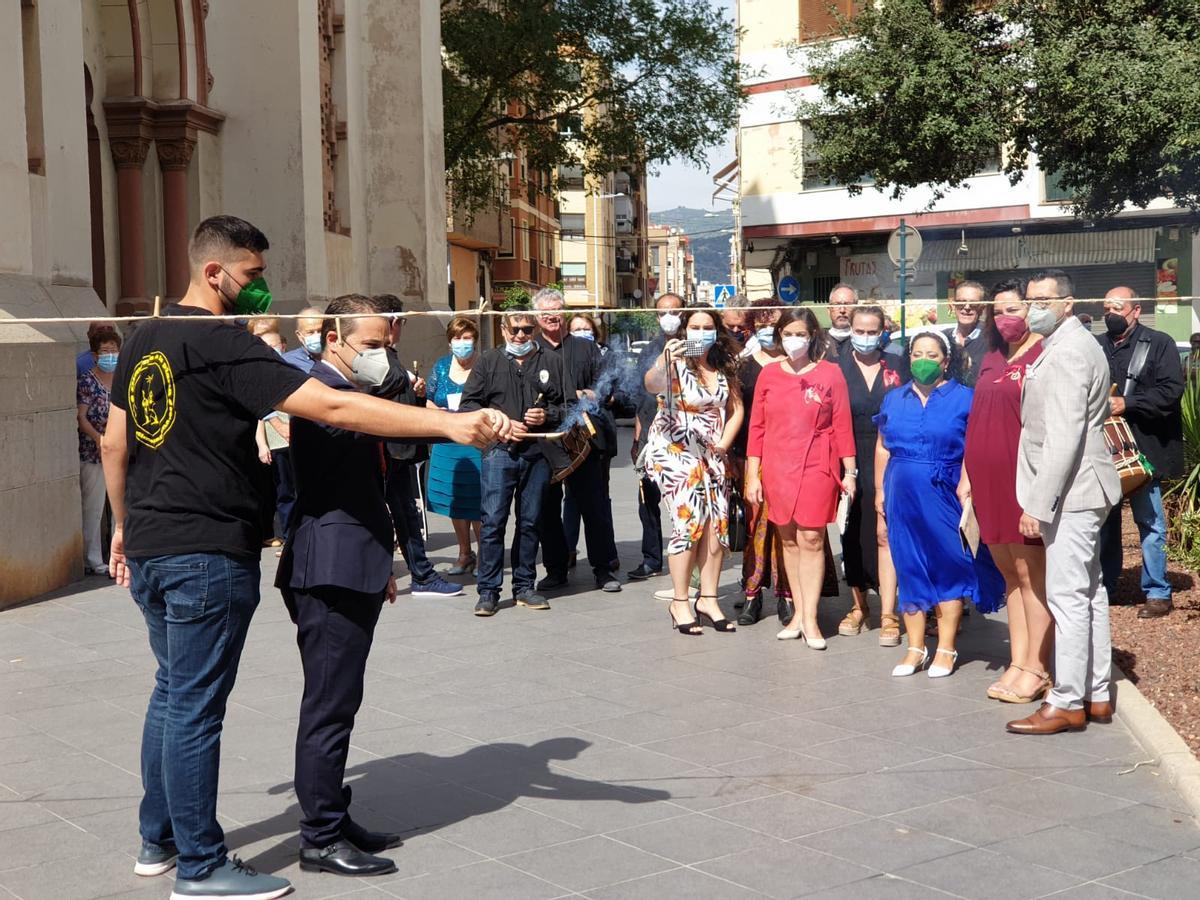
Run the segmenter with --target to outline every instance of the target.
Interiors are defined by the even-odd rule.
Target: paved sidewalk
[[[291,789],[292,749],[301,682],[294,632],[271,581],[274,557],[264,559],[264,599],[253,625],[226,723],[219,807],[231,849],[260,869],[291,877],[301,898],[546,898],[935,897],[1192,898],[1200,895],[1200,830],[1166,780],[1148,765],[1122,775],[1147,755],[1119,722],[1049,739],[1008,736],[1002,724],[1026,710],[983,698],[1005,652],[1003,620],[972,615],[963,630],[961,669],[948,680],[888,677],[901,652],[877,647],[877,631],[853,639],[835,636],[848,601],[826,601],[821,619],[830,647],[824,654],[774,639],[774,619],[731,635],[680,636],[670,630],[664,603],[649,598],[663,578],[609,596],[591,589],[590,572],[581,564],[570,593],[553,595],[549,613],[506,606],[493,620],[472,617],[473,595],[446,601],[400,599],[380,620],[348,773],[359,821],[406,832],[396,875],[364,882],[300,873],[295,863],[297,809]],[[0,614],[0,899],[167,898],[171,877],[145,881],[133,875],[141,718],[150,686],[151,661],[140,617],[126,593],[95,577],[46,601]],[[628,464],[612,477],[624,568],[636,565],[640,532]],[[448,522],[433,516],[435,562],[450,561]],[[724,576],[727,610],[737,586],[729,567]]]

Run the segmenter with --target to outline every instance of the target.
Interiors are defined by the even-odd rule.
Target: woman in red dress
[[[822,359],[825,342],[820,326],[810,309],[787,310],[775,325],[776,338],[787,359],[764,369],[756,384],[747,451],[746,498],[751,503],[767,502],[769,521],[777,527],[783,546],[783,564],[797,604],[794,617],[777,636],[780,640],[802,638],[811,649],[826,649],[818,627],[817,614],[825,568],[824,547],[826,526],[834,521],[840,492],[852,499],[856,487],[855,448],[847,385],[839,366]]]
[[[1030,703],[1042,696],[1051,685],[1048,667],[1053,647],[1053,623],[1045,598],[1045,551],[1041,540],[1022,537],[1018,527],[1022,511],[1016,499],[1015,488],[1022,388],[1026,370],[1042,352],[1041,338],[1029,331],[1023,281],[1011,280],[999,282],[991,292],[992,313],[988,326],[992,350],[982,359],[969,417],[959,497],[972,499],[982,542],[987,545],[1006,582],[1011,664],[986,693],[990,698],[1012,703]]]

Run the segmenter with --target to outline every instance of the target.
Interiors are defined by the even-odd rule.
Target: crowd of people
[[[774,596],[779,639],[826,649],[818,613],[822,597],[838,592],[830,526],[837,526],[852,605],[836,629],[847,638],[878,629],[881,647],[905,647],[892,676],[950,677],[958,664],[957,635],[968,605],[985,614],[1007,606],[1011,661],[986,695],[1011,705],[1044,701],[1034,714],[1008,723],[1010,732],[1049,734],[1111,719],[1108,604],[1119,601],[1121,500],[1127,493],[1143,553],[1144,619],[1170,614],[1160,482],[1181,474],[1183,369],[1172,339],[1141,324],[1141,303],[1130,289],[1116,286],[1105,299],[1104,333],[1095,337],[1075,315],[1072,279],[1057,269],[993,285],[957,284],[950,327],[927,326],[900,338],[885,308],[861,302],[850,285],[833,288],[826,328],[811,309],[762,300],[720,314],[665,293],[655,302],[659,332],[627,370],[605,347],[602,322],[587,314],[567,315],[561,293],[547,288],[499,319],[499,346],[484,349],[483,321],[456,315],[427,379],[401,361],[404,306],[396,296],[348,294],[294,317],[295,348],[263,306],[266,236],[244,220],[217,216],[198,225],[189,249],[192,278],[186,297],[127,336],[98,323],[79,362],[78,416],[86,564],[129,587],[145,618],[158,668],[143,737],[140,875],[176,868],[179,895],[279,896],[287,884],[229,859],[215,812],[220,723],[258,593],[262,545],[281,538],[276,582],[295,624],[304,677],[296,745],[301,867],[350,876],[394,871],[381,852],[400,843],[398,835],[369,831],[351,819],[344,770],[376,621],[397,592],[392,554],[403,554],[415,597],[460,597],[463,579],[475,578],[477,617],[501,611],[506,567],[513,605],[541,611],[572,578],[580,529],[596,588],[622,591],[610,493],[610,469],[618,444],[613,405],[619,392],[635,394],[634,460],[642,531],[640,561],[626,576],[637,583],[670,573],[664,599],[677,636],[728,635],[762,620],[766,591]],[[1112,416],[1127,422],[1149,478],[1126,492],[1103,435]],[[454,563],[440,574],[427,557],[424,514],[450,518],[456,541]],[[720,606],[719,583],[725,561],[742,552],[736,622]],[[112,515],[112,549],[107,570],[98,538],[106,484]],[[224,313],[247,315],[249,326],[171,320]]]

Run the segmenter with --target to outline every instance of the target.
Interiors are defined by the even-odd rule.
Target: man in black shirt
[[[503,579],[504,536],[510,508],[516,498],[517,524],[512,556],[513,595],[517,605],[535,609],[550,609],[546,599],[535,592],[538,527],[545,487],[549,479],[549,466],[540,440],[525,437],[530,434],[554,432],[563,418],[566,378],[559,357],[541,348],[533,338],[537,328],[535,316],[527,312],[511,312],[502,319],[505,346],[484,352],[476,363],[464,387],[460,410],[496,409],[512,419],[515,441],[507,446],[499,445],[483,452],[481,471],[482,491],[477,616],[493,616],[497,610]]]
[[[826,359],[836,362],[844,350],[850,352],[851,318],[852,311],[859,303],[859,291],[851,285],[840,282],[831,289],[828,300],[830,326],[826,332]]]
[[[140,830],[143,843],[135,872],[158,875],[177,865],[175,896],[274,898],[291,889],[286,880],[258,874],[229,857],[216,815],[217,780],[222,722],[251,617],[259,601],[261,526],[251,474],[257,464],[254,437],[257,422],[273,409],[350,429],[390,436],[438,436],[481,446],[511,436],[511,425],[499,412],[478,418],[400,406],[353,392],[337,391],[309,378],[244,329],[211,316],[265,313],[271,299],[263,279],[267,238],[250,223],[225,215],[202,220],[189,243],[190,284],[182,301],[137,328],[125,346],[114,377],[109,424],[102,442],[103,464],[114,523],[110,575],[131,591],[144,616],[158,668],[143,732]]]
[[[943,330],[947,337],[956,343],[963,352],[963,364],[959,381],[969,387],[973,387],[984,356],[988,349],[988,338],[983,332],[985,299],[988,291],[978,281],[964,281],[956,286],[951,309],[956,319],[956,325]]]
[[[657,397],[644,389],[644,376],[661,355],[667,336],[674,336],[681,322],[679,312],[685,304],[678,294],[664,293],[657,299],[656,308],[661,333],[641,350],[637,364],[638,399],[634,438],[631,454],[635,463],[642,448],[644,439],[657,412]],[[628,573],[629,578],[640,581],[663,573],[662,547],[663,541],[660,512],[661,494],[655,482],[640,472],[638,507],[642,530],[642,562]]]
[[[1161,480],[1180,477],[1184,472],[1181,402],[1185,381],[1174,339],[1139,323],[1141,304],[1132,289],[1122,286],[1111,289],[1105,297],[1105,334],[1096,336],[1108,360],[1116,393],[1110,400],[1111,414],[1125,417],[1141,450],[1155,470],[1150,482],[1127,498],[1140,536],[1143,560],[1141,586],[1147,601],[1138,614],[1139,618],[1156,618],[1168,615],[1172,608],[1171,587],[1167,579],[1166,524],[1161,495]],[[1110,597],[1115,599],[1123,561],[1121,529],[1121,503],[1116,504],[1101,530],[1100,549],[1103,580]]]
[[[567,402],[570,407],[584,406],[597,430],[588,456],[562,483],[548,484],[543,501],[539,526],[543,562],[548,574],[537,586],[539,591],[553,590],[568,584],[569,555],[562,520],[564,487],[574,498],[581,513],[588,555],[597,587],[607,592],[620,592],[621,586],[614,574],[618,561],[608,493],[608,466],[616,447],[615,425],[602,405],[597,402],[594,390],[600,373],[602,355],[595,343],[569,335],[564,331],[563,296],[559,291],[547,287],[533,297],[533,306],[538,312],[540,331],[538,342],[544,351],[558,355],[562,360],[567,383]]]

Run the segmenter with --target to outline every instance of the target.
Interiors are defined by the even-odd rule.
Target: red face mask
[[[1011,344],[1020,342],[1029,334],[1029,329],[1026,319],[1020,316],[1008,315],[996,315],[995,320],[996,326],[1002,338],[1007,342]]]

